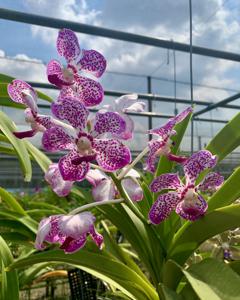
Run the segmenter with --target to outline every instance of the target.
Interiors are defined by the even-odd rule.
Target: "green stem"
[[[119,203],[124,201],[125,200],[121,198],[119,199],[107,200],[103,201],[90,203],[82,206],[75,209],[70,212],[69,211],[69,215],[73,215],[89,209],[95,207],[103,205],[106,205]]]

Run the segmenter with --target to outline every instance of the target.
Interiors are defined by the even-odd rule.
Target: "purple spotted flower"
[[[22,139],[23,138],[30,137],[34,136],[37,132],[43,132],[52,125],[51,119],[50,117],[42,116],[38,114],[38,110],[37,101],[38,97],[36,91],[27,83],[21,80],[13,80],[12,83],[8,84],[8,93],[10,97],[14,102],[25,105],[27,107],[25,111],[25,118],[26,122],[30,125],[32,129],[27,131],[19,132],[14,132],[14,135],[18,138]]]
[[[103,240],[103,236],[96,231],[94,226],[95,218],[90,212],[84,212],[76,215],[54,215],[43,219],[39,224],[38,230],[35,243],[35,247],[39,250],[43,250],[45,247],[43,243],[45,241],[49,243],[56,243],[60,244],[60,249],[63,249],[65,253],[71,253],[75,252],[84,247],[86,243],[88,234],[93,240],[100,249],[102,246]]]
[[[47,172],[45,174],[45,179],[50,185],[52,189],[58,196],[63,197],[67,196],[70,192],[73,184],[73,181],[64,181],[59,170],[58,164],[56,163],[52,163],[54,164],[50,164],[50,165]]]
[[[171,136],[175,135],[177,131],[173,130],[174,126],[184,120],[192,111],[192,107],[188,107],[188,108],[176,116],[170,119],[164,126],[150,130],[149,133],[154,135],[157,136],[157,139],[151,140],[148,144],[149,150],[149,154],[147,160],[147,164],[146,169],[151,172],[155,172],[156,167],[155,165],[157,158],[158,157],[162,155],[167,156],[169,160],[175,161],[181,163],[183,163],[188,158],[180,156],[177,156],[171,153],[171,147],[173,143],[171,140]]]
[[[93,185],[92,192],[93,197],[95,201],[105,201],[114,199],[118,193],[116,188],[111,178],[99,170],[91,170],[86,174],[86,179]],[[131,169],[128,173],[126,177],[122,179],[121,183],[123,187],[126,191],[130,199],[135,202],[141,201],[143,198],[143,191],[140,185],[137,180],[140,176],[138,172],[133,169]]]
[[[140,101],[138,101],[138,95],[136,94],[129,94],[120,97],[116,99],[113,105],[105,105],[103,106],[103,110],[110,111],[114,111],[118,112],[125,121],[126,123],[126,127],[125,131],[118,135],[115,135],[114,137],[125,140],[129,140],[133,137],[134,123],[130,116],[125,113],[134,112],[143,112],[145,108],[145,103]]]
[[[89,131],[86,130],[87,121],[89,112],[82,103],[74,98],[66,98],[52,104],[52,111],[55,116],[61,120],[67,120],[72,126],[73,132],[71,133],[67,132],[63,127],[58,126],[54,126],[44,132],[42,140],[43,147],[48,151],[53,152],[63,150],[70,150],[68,154],[62,157],[59,162],[59,169],[63,179],[70,181],[80,181],[84,179],[86,174],[89,170],[89,163],[95,160],[105,170],[111,172],[115,171],[127,165],[131,160],[130,150],[118,140],[101,138],[106,132],[119,134],[125,130],[126,123],[120,116],[120,115],[113,112],[97,113],[94,121],[93,128]]]
[[[96,81],[87,77],[79,75],[80,70],[83,74],[88,73],[98,78],[102,76],[106,68],[106,60],[100,53],[94,50],[88,50],[80,49],[77,37],[74,32],[68,29],[63,29],[59,31],[57,42],[57,50],[60,56],[63,56],[66,60],[68,66],[63,67],[60,62],[56,60],[52,60],[48,63],[47,70],[48,81],[62,89],[61,93],[70,96],[75,96],[86,106],[93,106],[99,104],[103,98],[103,90],[101,85]]]
[[[150,188],[152,192],[160,192],[164,190],[174,190],[159,195],[156,201],[153,205],[149,213],[149,219],[154,224],[158,224],[167,218],[174,209],[182,218],[193,221],[204,215],[208,206],[206,201],[200,194],[199,192],[207,192],[209,188],[217,187],[221,186],[224,180],[223,176],[216,173],[211,173],[205,177],[201,183],[197,185],[194,185],[200,173],[207,169],[212,168],[216,165],[217,159],[212,153],[206,150],[202,150],[192,155],[183,165],[186,181],[184,184],[180,179],[178,174],[163,174],[158,177],[151,183]]]

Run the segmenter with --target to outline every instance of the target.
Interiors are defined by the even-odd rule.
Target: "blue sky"
[[[169,1],[151,0],[124,0],[120,1],[106,0],[96,0],[92,1],[76,0],[6,0],[1,3],[1,7],[89,24],[163,38],[189,43],[188,25],[188,0]],[[55,46],[57,30],[8,21],[0,20],[0,32],[1,36],[0,51],[0,72],[6,73],[22,79],[47,82],[44,63],[53,58],[58,58]],[[239,53],[240,49],[240,5],[238,0],[193,0],[193,43],[197,45]],[[79,34],[80,45],[85,48],[93,48],[103,53],[108,61],[108,71],[116,71],[158,76],[169,80],[173,80],[173,53],[166,50]],[[211,89],[207,87],[194,86],[194,99],[212,101],[218,101],[230,95],[233,91],[224,90],[224,88],[236,90],[240,90],[240,64],[217,59],[194,56],[194,82],[199,84],[215,86],[223,89]],[[146,92],[146,83],[143,79],[106,74],[101,82],[106,89],[114,89],[137,92]],[[189,58],[188,54],[177,52],[177,80],[189,82]],[[164,81],[153,81],[153,92],[163,95],[173,96],[173,83]],[[231,110],[220,110],[202,116],[229,119],[235,112]],[[177,84],[177,96],[183,98],[189,98],[189,85]],[[169,114],[173,113],[174,105],[154,104],[155,111]],[[208,125],[199,123],[198,128],[207,137],[213,128]],[[26,60],[37,60],[37,63],[6,60],[6,56]],[[214,124],[214,131],[218,130],[220,125]],[[144,126],[139,126],[140,132]]]

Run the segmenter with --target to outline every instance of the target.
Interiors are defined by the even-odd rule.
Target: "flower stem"
[[[127,175],[127,174],[139,161],[148,153],[149,149],[148,145],[134,160],[131,164],[126,167],[126,169],[122,170],[122,172],[118,175],[117,179],[120,180],[126,175]]]
[[[103,201],[95,202],[84,205],[75,209],[70,212],[69,211],[69,215],[73,215],[89,209],[95,207],[103,205],[106,205],[119,203],[124,201],[124,199],[122,198],[118,199],[108,200]]]

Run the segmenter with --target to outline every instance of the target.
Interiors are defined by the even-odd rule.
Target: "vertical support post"
[[[174,105],[174,111],[175,117],[178,113],[176,100],[177,94],[177,89],[176,74],[176,58],[175,47],[173,50],[173,54],[174,70],[174,96],[175,100]]]
[[[151,78],[152,80],[151,76],[147,76],[147,90],[148,94],[151,94],[152,92],[152,82]],[[149,130],[152,129],[152,116],[148,116],[148,128]],[[152,101],[150,98],[148,101],[148,111],[151,112],[152,112]],[[152,138],[151,134],[150,136],[149,134],[149,140],[153,139]]]
[[[192,2],[193,1],[189,0],[189,25],[190,43],[190,87],[191,103],[192,108],[193,106],[193,74],[192,57],[193,50],[192,47]],[[191,154],[193,153],[194,149],[194,120],[192,117],[191,122]]]

